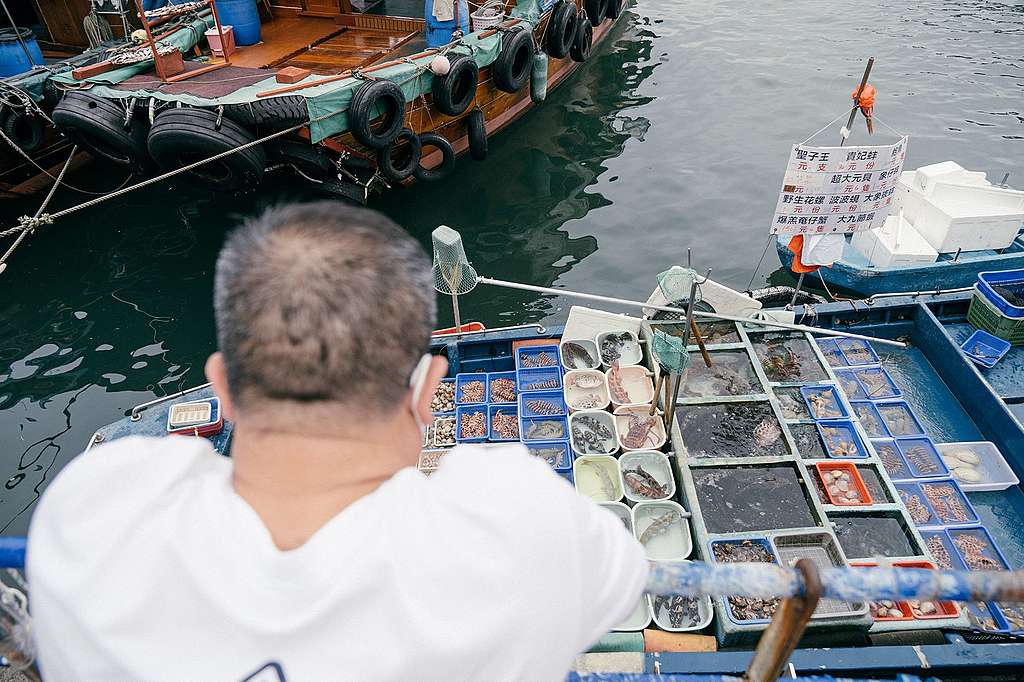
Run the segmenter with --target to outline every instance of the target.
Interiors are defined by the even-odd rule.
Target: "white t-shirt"
[[[330,520],[299,549],[279,551],[256,513],[231,486],[232,461],[215,453],[204,439],[130,437],[98,447],[69,463],[44,494],[30,528],[27,568],[40,662],[46,680],[197,680],[277,682],[315,680],[562,680],[576,655],[629,615],[641,595],[648,569],[643,550],[613,514],[578,495],[544,463],[517,446],[495,449],[456,447],[431,478],[408,467]]]

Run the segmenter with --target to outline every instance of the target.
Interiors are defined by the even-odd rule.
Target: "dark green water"
[[[539,107],[492,141],[487,163],[464,159],[447,182],[390,193],[374,202],[428,245],[430,230],[442,223],[462,231],[471,260],[483,275],[628,297],[647,297],[657,272],[683,260],[692,246],[697,267],[713,267],[717,280],[744,288],[762,251],[789,147],[844,111],[867,56],[876,56],[877,118],[911,136],[907,167],[953,159],[998,181],[1007,170],[1019,187],[1024,179],[1024,4],[1008,2],[917,2],[905,7],[873,0],[843,5],[812,0],[773,2],[643,0],[627,12],[597,54]],[[283,177],[271,176],[259,193],[235,198],[169,185],[139,192],[67,218],[29,239],[0,277],[0,482],[0,533],[24,533],[37,495],[68,460],[80,451],[96,428],[119,418],[134,405],[201,382],[204,358],[212,351],[211,270],[226,228],[268,203],[307,196],[306,189]],[[568,301],[480,287],[461,301],[465,317],[494,326],[561,317]],[[116,187],[122,177],[95,167],[77,175],[74,182],[97,189]],[[3,226],[37,206],[0,204]],[[754,286],[779,266],[770,251]],[[80,197],[62,192],[52,208],[75,204]],[[442,324],[450,323],[450,308],[442,307]]]

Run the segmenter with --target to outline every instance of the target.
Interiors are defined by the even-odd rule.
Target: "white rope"
[[[23,216],[19,220],[19,227],[0,233],[0,237],[5,237],[14,231],[20,230],[20,234],[14,242],[0,258],[0,274],[6,269],[6,261],[28,235],[39,226],[52,223],[52,217],[44,212],[47,206],[52,199],[61,183],[62,179],[77,151],[77,144],[72,151],[46,197],[33,217]]]
[[[803,145],[838,122],[845,116],[849,115],[850,110],[846,109],[839,115],[817,131],[807,137],[804,141],[799,144]]]

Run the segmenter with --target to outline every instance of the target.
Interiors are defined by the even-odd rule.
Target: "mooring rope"
[[[14,242],[0,258],[0,274],[6,269],[6,261],[28,235],[40,226],[52,224],[54,218],[49,214],[44,213],[47,206],[52,199],[61,183],[63,177],[68,169],[77,150],[76,144],[47,195],[34,216],[22,216],[19,220],[19,226],[0,232],[0,239],[21,232]]]

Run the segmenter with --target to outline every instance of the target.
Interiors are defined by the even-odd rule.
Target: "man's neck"
[[[415,448],[410,452],[409,434],[397,424],[383,424],[343,436],[321,436],[247,429],[244,423],[238,423],[233,437],[232,454],[234,467],[233,484],[236,491],[257,513],[270,533],[277,548],[285,551],[301,546],[323,525],[355,501],[372,492],[400,469],[415,463]]]

